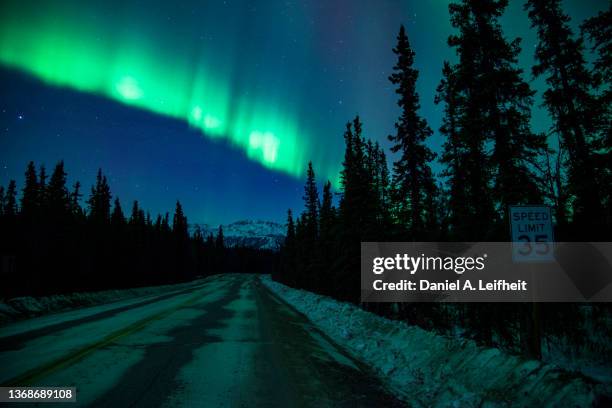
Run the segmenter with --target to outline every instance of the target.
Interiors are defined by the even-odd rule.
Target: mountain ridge
[[[232,247],[241,246],[259,249],[263,249],[278,250],[285,237],[285,226],[274,221],[260,220],[251,220],[246,219],[227,224],[221,224],[223,231],[225,244]],[[189,225],[191,233],[198,225],[205,237],[211,234],[216,237],[218,231],[219,225],[214,225],[203,223],[195,223]]]

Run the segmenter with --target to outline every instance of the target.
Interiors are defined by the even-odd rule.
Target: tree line
[[[397,59],[389,79],[394,86],[400,111],[393,134],[388,136],[394,159],[390,172],[384,150],[362,134],[362,123],[359,116],[347,124],[344,133],[345,149],[340,188],[334,201],[330,182],[325,183],[320,199],[312,163],[308,166],[304,197],[304,211],[296,216],[289,210],[287,220],[287,236],[281,252],[281,266],[273,278],[281,282],[355,303],[359,301],[360,241],[509,241],[508,205],[548,204],[554,211],[556,239],[563,241],[588,241],[609,240],[612,236],[612,145],[610,77],[612,41],[612,13],[610,9],[582,23],[580,35],[573,32],[559,0],[529,0],[523,5],[538,39],[531,77],[545,79],[543,102],[553,124],[546,133],[533,132],[530,122],[535,93],[518,61],[521,39],[507,39],[499,22],[509,2],[505,0],[478,1],[464,0],[449,4],[450,21],[455,31],[448,39],[448,46],[455,50],[456,60],[443,62],[441,82],[434,93],[435,103],[443,107],[443,118],[439,133],[445,140],[439,157],[427,145],[434,132],[420,113],[420,97],[416,90],[418,71],[414,66],[416,56],[402,25],[393,51]],[[445,333],[453,332],[459,324],[466,335],[484,344],[540,353],[526,344],[533,337],[530,305],[480,304],[445,305],[441,304],[363,304],[365,308]],[[548,336],[571,336],[575,344],[585,341],[576,322],[601,311],[602,306],[541,305],[540,328]],[[436,159],[444,166],[441,174],[433,174],[432,165]],[[593,64],[588,64],[585,38],[589,43]]]
[[[25,184],[19,195],[15,181],[11,180],[6,188],[0,186],[0,297],[8,297],[22,295],[44,295],[80,291],[121,288],[179,282],[210,274],[226,272],[263,272],[275,269],[277,255],[273,251],[242,247],[229,247],[225,244],[221,225],[216,235],[210,234],[206,236],[198,225],[191,229],[181,204],[178,200],[173,215],[167,212],[154,218],[136,200],[132,203],[129,215],[125,213],[118,196],[113,198],[107,178],[100,170],[85,202],[86,208],[81,207],[82,196],[81,185],[78,180],[70,190],[67,186],[67,174],[61,160],[48,178],[44,165],[37,168],[33,162],[28,163],[25,175]]]

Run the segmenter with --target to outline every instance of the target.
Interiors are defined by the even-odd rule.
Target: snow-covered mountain
[[[282,243],[285,237],[286,228],[281,224],[271,221],[255,220],[242,220],[230,224],[222,225],[226,246],[244,246],[261,249],[278,249]],[[206,224],[190,224],[192,233],[196,225],[199,225],[205,237],[212,233],[215,237],[218,230],[218,226]]]

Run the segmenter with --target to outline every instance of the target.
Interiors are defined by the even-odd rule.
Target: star
[[[23,115],[21,114],[20,114],[17,116],[18,120],[22,120],[23,119]]]

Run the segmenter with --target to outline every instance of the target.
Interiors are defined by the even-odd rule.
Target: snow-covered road
[[[77,386],[77,405],[118,407],[129,406],[195,406],[199,407],[272,406],[393,406],[400,405],[361,364],[351,358],[300,314],[277,298],[252,275],[221,275],[208,278],[189,289],[140,301],[122,302],[20,322],[0,328],[0,385]]]

